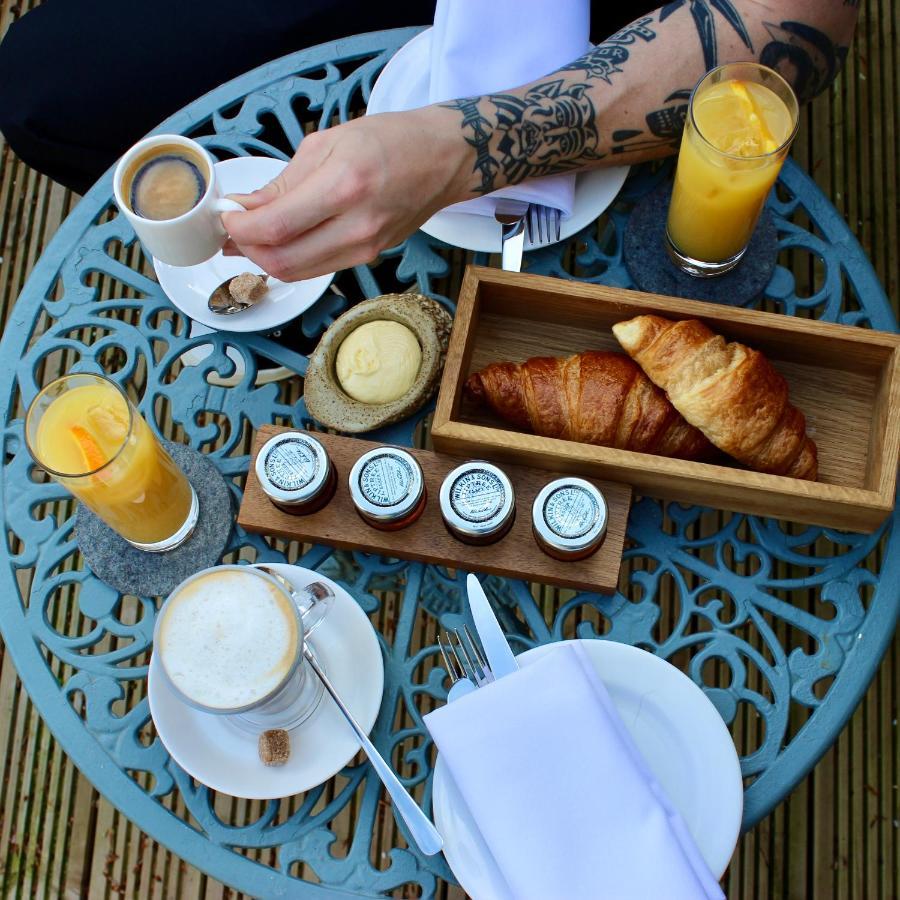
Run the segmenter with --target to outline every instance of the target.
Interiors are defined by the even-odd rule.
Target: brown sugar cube
[[[270,729],[260,734],[258,744],[259,757],[265,766],[280,766],[285,764],[290,756],[290,737],[288,731],[281,729]]]
[[[248,272],[236,276],[230,280],[228,290],[234,300],[245,305],[251,305],[263,297],[268,291],[266,277]]]

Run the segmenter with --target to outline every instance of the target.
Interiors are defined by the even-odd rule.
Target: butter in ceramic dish
[[[338,349],[335,367],[339,385],[353,400],[368,404],[384,404],[397,400],[408,392],[413,385],[420,369],[422,353],[418,340],[412,330],[402,323],[391,320],[374,320],[360,325],[345,338]]]
[[[384,295],[359,303],[344,313],[328,328],[310,358],[304,381],[304,399],[309,413],[323,425],[345,433],[367,432],[408,417],[420,409],[436,390],[444,364],[452,321],[449,313],[441,304],[425,296],[405,293]]]

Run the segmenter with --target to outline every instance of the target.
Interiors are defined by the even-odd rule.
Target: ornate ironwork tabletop
[[[341,274],[344,298],[329,292],[301,319],[293,340],[282,345],[265,336],[222,333],[195,337],[152,278],[126,221],[115,214],[108,172],[60,228],[16,304],[0,346],[0,384],[4,405],[2,632],[25,686],[63,747],[86,776],[138,826],[189,861],[235,887],[258,896],[377,896],[411,884],[428,898],[450,873],[442,857],[424,858],[409,848],[366,761],[359,758],[325,786],[282,802],[252,803],[215,795],[175,766],[153,731],[144,690],[157,600],[120,596],[83,568],[73,540],[74,507],[62,488],[33,470],[23,439],[23,410],[41,386],[62,370],[108,371],[139,390],[141,411],[161,434],[209,453],[239,499],[252,429],[273,421],[300,424],[309,421],[296,378],[278,383],[256,383],[260,358],[303,374],[316,339],[348,302],[412,286],[453,308],[453,279],[464,256],[419,232],[371,265]],[[576,635],[638,644],[682,667],[707,693],[733,731],[745,775],[745,827],[751,827],[783,798],[833,742],[865,690],[892,635],[900,603],[900,537],[894,516],[874,535],[848,534],[643,498],[632,507],[620,592],[611,597],[557,591],[493,577],[485,582],[516,650]],[[385,660],[385,694],[372,738],[429,809],[432,748],[420,717],[444,698],[444,673],[436,656],[435,628],[460,622],[464,573],[313,547],[299,561],[341,580],[379,629]],[[363,108],[378,72],[417,29],[402,29],[353,37],[292,54],[227,83],[171,117],[158,130],[194,135],[218,158],[252,153],[287,158],[308,127],[324,127]],[[897,328],[889,304],[862,250],[838,214],[809,178],[789,161],[772,204],[782,252],[763,301],[767,309],[886,330]],[[526,256],[527,271],[628,287],[631,283],[621,258],[621,235],[633,203],[665,175],[649,170],[633,172],[613,210],[569,241]],[[296,560],[298,548],[237,531],[232,536],[228,559]],[[379,438],[409,445],[419,433],[421,416],[377,434]],[[184,353],[203,345],[212,351],[196,365],[185,365]],[[235,373],[235,356],[245,370],[231,387],[212,382]],[[799,288],[796,272],[810,272],[810,290]]]

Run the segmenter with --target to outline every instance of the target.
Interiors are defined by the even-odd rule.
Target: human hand
[[[248,195],[231,195],[249,211],[225,213],[222,220],[231,238],[224,248],[226,255],[245,255],[269,274],[283,281],[301,280],[373,260],[383,250],[404,240],[436,211],[466,196],[467,164],[471,150],[460,133],[457,114],[438,106],[417,110],[364,117],[304,137],[288,167],[268,185]]]

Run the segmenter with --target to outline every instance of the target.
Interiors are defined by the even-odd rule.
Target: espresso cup
[[[115,200],[120,211],[130,222],[146,251],[159,261],[176,266],[190,266],[204,262],[220,251],[228,237],[221,219],[221,213],[245,210],[238,202],[223,198],[217,177],[213,158],[198,142],[182,136],[162,134],[142,139],[126,152],[116,166],[113,182]],[[203,176],[207,187],[197,203],[185,213],[169,219],[149,219],[138,214],[132,209],[124,190],[124,182],[133,163],[155,149],[168,146],[181,147],[204,167]]]

